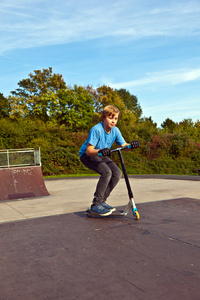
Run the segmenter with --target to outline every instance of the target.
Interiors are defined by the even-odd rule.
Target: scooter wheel
[[[134,215],[136,220],[139,220],[140,218],[139,212],[138,211],[134,211]]]

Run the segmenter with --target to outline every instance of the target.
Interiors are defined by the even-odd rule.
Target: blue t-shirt
[[[116,143],[116,144],[121,146],[122,145],[126,143],[123,137],[122,136],[120,131],[116,126],[112,128],[110,133],[108,133],[104,130],[103,123],[104,122],[100,122],[91,129],[90,131],[87,139],[81,147],[79,154],[80,158],[86,151],[87,145],[88,143],[96,147],[94,148],[96,149],[111,148],[112,145],[115,141]]]

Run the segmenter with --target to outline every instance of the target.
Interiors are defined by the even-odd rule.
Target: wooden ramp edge
[[[26,167],[4,168],[0,169],[0,201],[4,201],[9,200],[25,198],[39,197],[48,196],[50,195],[47,190],[44,181],[42,171],[40,166],[30,166]]]

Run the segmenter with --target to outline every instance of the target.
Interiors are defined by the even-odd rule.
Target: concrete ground
[[[87,218],[84,213],[85,209],[91,204],[93,194],[98,178],[46,180],[46,186],[51,196],[47,197],[0,202],[0,269],[0,300],[64,300],[77,299],[84,300],[88,299],[107,300],[151,300],[156,299],[169,300],[200,300],[200,189],[199,176],[189,177],[161,177],[153,178],[145,177],[131,177],[130,181],[138,210],[141,216],[140,220],[135,220],[131,211],[126,217]],[[123,177],[110,197],[109,203],[121,209],[128,203],[128,194]]]
[[[41,217],[83,211],[90,206],[93,196],[94,191],[98,178],[83,178],[79,179],[46,180],[45,184],[51,196],[39,198],[33,198],[18,200],[0,201],[0,223]],[[172,179],[162,179],[162,177],[152,178],[147,176],[145,177],[133,177],[129,178],[136,204],[164,200],[183,198],[191,198],[200,199],[200,176],[185,177],[176,176],[166,177]],[[112,193],[108,202],[110,205],[119,206],[125,206],[128,202],[128,195],[124,179],[122,178]],[[196,180],[188,180],[193,178]]]

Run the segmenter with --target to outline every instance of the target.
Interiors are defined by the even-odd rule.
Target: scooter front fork
[[[140,216],[135,204],[134,199],[135,198],[131,198],[130,200],[132,204],[132,211],[134,216],[136,220],[139,220],[140,218]]]

